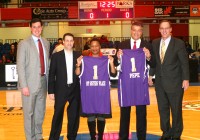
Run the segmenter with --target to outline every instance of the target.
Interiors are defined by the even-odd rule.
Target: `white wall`
[[[189,36],[200,36],[200,24],[199,26],[200,22],[200,19],[197,19],[193,20],[189,20]]]
[[[68,23],[66,22],[59,22],[59,36],[64,36],[62,35],[68,32],[72,33],[77,37],[91,37],[95,35],[99,36],[100,37],[102,35],[107,35],[109,37],[121,37],[121,25],[119,24],[105,25],[97,26],[99,25],[93,26],[68,26]],[[87,33],[86,31],[87,29],[91,29],[92,31],[92,33]]]
[[[191,37],[196,36],[200,36],[200,19],[192,19],[194,20],[189,20],[189,36],[193,36]],[[194,50],[195,48],[196,50],[196,45],[194,41],[192,41],[191,44]],[[200,38],[199,37],[198,42],[200,42]]]

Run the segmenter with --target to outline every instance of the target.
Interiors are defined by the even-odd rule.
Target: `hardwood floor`
[[[0,140],[25,140],[23,126],[23,114],[21,106],[21,93],[16,90],[1,90],[0,93]],[[200,140],[200,86],[190,86],[188,90],[185,92],[183,106],[184,129],[182,137],[182,140]],[[152,86],[150,89],[150,95],[151,105],[149,105],[147,109],[148,112],[147,117],[148,115],[147,123],[148,121],[147,128],[148,134],[161,135],[157,105],[154,88]],[[118,133],[120,116],[119,115],[120,111],[119,110],[117,90],[116,88],[112,88],[111,91],[112,113],[112,119],[107,119],[106,122],[105,133],[109,132],[110,133]],[[48,139],[49,133],[51,126],[51,122],[53,114],[53,108],[54,102],[47,97],[47,103],[46,114],[43,126],[43,135],[45,139]],[[84,133],[88,133],[88,130],[86,122],[86,118],[81,118],[80,122],[79,133],[80,134]],[[132,132],[135,132],[135,107],[132,107],[131,116],[131,123],[130,128]],[[63,124],[62,135],[66,136],[67,123],[66,112],[65,113]],[[64,140],[67,138],[64,136]]]

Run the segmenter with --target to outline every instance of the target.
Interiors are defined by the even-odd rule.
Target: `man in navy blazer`
[[[74,40],[74,36],[70,33],[66,33],[65,35],[64,33],[63,40],[64,50],[61,51],[53,54],[51,60],[50,68],[49,72],[48,91],[49,97],[54,100],[55,100],[54,111],[54,112],[51,129],[50,136],[49,140],[58,140],[61,132],[63,119],[65,105],[68,101],[69,104],[67,108],[67,115],[68,121],[67,132],[67,136],[68,140],[75,140],[77,135],[77,133],[79,126],[79,122],[80,114],[79,116],[80,100],[80,87],[79,78],[75,73],[75,71],[77,59],[80,55],[80,53],[73,51]]]
[[[150,43],[142,39],[141,39],[143,31],[143,26],[141,22],[134,22],[131,26],[131,39],[127,40],[124,41],[120,43],[118,52],[117,53],[118,61],[120,57],[120,55],[123,55],[123,49],[134,49],[134,43],[135,45],[135,49],[139,48],[143,48],[143,50],[147,59],[147,64],[151,64],[152,59],[151,58],[151,53],[152,47]],[[146,116],[147,114],[146,107],[147,103],[143,103],[140,105],[136,105],[136,126],[137,136],[138,140],[146,140],[147,118],[146,120]],[[120,107],[120,122],[119,139],[122,140],[128,140],[129,133],[130,119],[131,106],[127,106],[129,107]],[[134,90],[133,93],[134,95]]]
[[[166,20],[162,20],[160,24],[159,31],[161,34],[161,38],[155,39],[152,43],[154,55],[152,56],[154,61],[152,62],[155,67],[150,69],[149,85],[153,84],[152,80],[152,76],[156,75],[155,76],[155,87],[159,113],[160,115],[160,119],[161,129],[163,132],[162,136],[159,140],[180,140],[181,135],[183,130],[182,107],[182,103],[184,91],[189,87],[189,69],[188,58],[184,43],[182,40],[175,38],[171,35],[172,29],[170,21]],[[170,111],[172,114],[172,125],[170,125]],[[163,54],[163,45],[165,49]],[[164,57],[161,55],[164,54]]]

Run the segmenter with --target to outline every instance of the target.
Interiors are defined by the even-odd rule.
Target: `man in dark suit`
[[[77,75],[75,74],[76,62],[77,58],[81,55],[77,52],[73,51],[74,40],[74,36],[70,33],[66,33],[65,35],[64,33],[63,40],[64,50],[63,50],[52,55],[49,73],[48,90],[49,97],[54,100],[55,100],[54,111],[54,115],[53,117],[51,131],[49,140],[58,140],[60,136],[62,125],[65,105],[68,101],[69,103],[67,110],[68,123],[67,130],[68,130],[67,135],[68,140],[75,140],[77,135],[77,133],[79,126],[79,122],[80,114],[79,116],[80,94],[80,88],[79,79]]]
[[[141,39],[142,34],[143,30],[143,26],[142,23],[138,22],[134,22],[131,27],[131,39],[124,41],[120,43],[118,52],[117,53],[118,61],[120,57],[120,55],[123,55],[123,49],[132,49],[143,48],[143,50],[145,54],[147,59],[147,63],[150,64],[151,62],[151,54],[150,52],[152,48],[150,43]],[[142,104],[144,105],[137,105],[136,108],[136,124],[137,136],[138,140],[146,140],[146,129],[147,125],[146,114],[146,104]],[[120,110],[120,125],[119,136],[120,140],[128,140],[129,132],[130,118],[131,106],[127,107],[121,107]],[[134,95],[134,90],[133,93]]]
[[[155,73],[155,87],[158,106],[160,117],[161,129],[163,132],[161,140],[180,140],[181,135],[183,130],[182,107],[183,94],[185,90],[189,87],[189,69],[187,53],[186,51],[184,42],[182,40],[172,37],[171,34],[172,29],[170,21],[166,20],[162,20],[160,24],[159,31],[162,37],[154,40],[152,43],[153,47],[154,56],[152,56],[154,61],[152,62],[156,68],[151,68],[150,71],[149,84],[152,85],[152,77]],[[172,125],[170,125],[170,109],[172,114]]]

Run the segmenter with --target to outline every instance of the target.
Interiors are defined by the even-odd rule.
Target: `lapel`
[[[131,39],[127,41],[130,41],[126,43],[128,44],[125,46],[129,47],[126,49],[131,49]]]
[[[140,48],[146,47],[145,46],[145,44],[143,39],[141,39]]]
[[[161,64],[160,55],[160,44],[161,38],[156,42],[155,46],[158,46],[154,49],[156,49],[155,52],[156,50],[156,54],[160,64]]]
[[[48,44],[47,46],[46,41],[44,41],[43,37],[42,39],[43,44],[44,46],[45,54],[46,58],[45,56],[46,62],[47,67],[48,65],[48,58],[49,54],[48,56],[49,53],[47,47],[48,49]]]
[[[170,53],[174,51],[172,50],[173,48],[174,40],[172,36],[171,39],[167,48],[166,53],[165,51],[165,56],[163,61],[163,65],[165,63],[166,59],[170,57]]]
[[[30,40],[29,43],[30,41],[30,46],[32,51],[30,52],[36,54],[33,56],[37,56],[38,61],[37,59],[38,62],[39,60],[39,54],[37,48],[37,46],[36,46],[34,41],[31,35],[29,39]]]
[[[77,61],[76,58],[75,54],[76,56],[75,51],[73,51],[73,72],[76,72],[75,71],[75,66]],[[73,73],[73,74],[74,74],[75,73]]]
[[[62,76],[67,77],[67,64],[66,63],[64,50],[62,50],[61,57],[61,63],[64,67],[63,66],[64,75]],[[74,75],[75,69],[74,65],[75,66],[77,60],[76,59],[76,58],[75,54],[76,56],[75,51],[73,51],[73,77]],[[74,81],[74,78],[73,79]],[[66,78],[66,80],[67,80],[67,79]]]
[[[67,68],[65,56],[64,50],[62,50],[61,53],[61,61],[60,59],[61,63],[61,67],[62,67],[64,72],[63,73],[64,75],[63,76],[65,79],[67,76]],[[66,80],[67,80],[68,79],[66,79]]]

